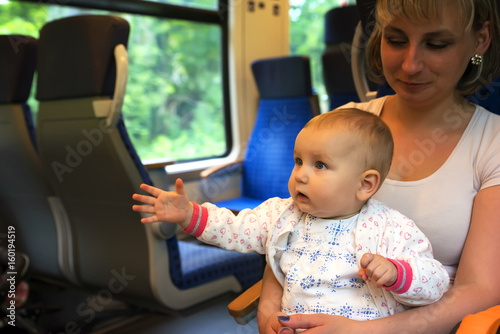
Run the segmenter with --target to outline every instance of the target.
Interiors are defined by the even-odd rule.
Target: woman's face
[[[436,105],[443,102],[452,101],[458,96],[455,92],[455,88],[476,50],[477,41],[473,33],[465,31],[457,10],[453,8],[444,8],[441,21],[430,21],[423,23],[414,23],[405,18],[398,18],[382,26],[381,57],[385,78],[401,99],[414,106]]]

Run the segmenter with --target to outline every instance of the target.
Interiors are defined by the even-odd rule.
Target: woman
[[[378,0],[376,8],[376,26],[367,48],[368,66],[375,78],[386,80],[397,94],[365,103],[348,105],[378,114],[389,125],[395,141],[395,152],[388,179],[375,197],[412,218],[429,238],[433,246],[435,258],[445,264],[455,284],[440,301],[428,306],[413,309],[377,320],[362,322],[341,317],[321,314],[287,316],[279,312],[279,285],[270,272],[266,269],[258,317],[260,333],[292,333],[294,328],[308,328],[310,333],[360,333],[365,330],[375,333],[447,333],[467,314],[475,313],[500,303],[500,285],[495,282],[500,275],[500,267],[495,265],[500,249],[500,217],[496,209],[500,202],[500,117],[468,102],[464,97],[472,95],[489,79],[497,77],[500,72],[500,31],[495,0]]]

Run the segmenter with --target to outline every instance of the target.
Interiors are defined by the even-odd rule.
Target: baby
[[[355,109],[342,109],[316,116],[297,135],[294,151],[295,166],[289,180],[290,199],[271,198],[252,210],[246,209],[235,215],[229,210],[207,203],[199,205],[188,200],[181,179],[176,180],[176,192],[168,192],[143,184],[140,188],[153,196],[134,194],[132,198],[146,205],[134,205],[133,210],[153,215],[142,219],[142,223],[165,222],[179,223],[183,229],[205,243],[240,252],[255,251],[264,254],[275,276],[283,287],[282,311],[288,314],[303,313],[326,313],[344,316],[358,320],[368,320],[390,315],[405,310],[407,306],[419,306],[438,301],[449,286],[449,276],[441,264],[433,258],[430,242],[413,221],[396,211],[371,198],[388,174],[392,159],[393,143],[390,131],[384,122],[375,115]]]

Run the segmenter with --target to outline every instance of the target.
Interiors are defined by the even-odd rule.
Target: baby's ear
[[[369,199],[378,189],[380,182],[380,173],[373,169],[371,169],[364,172],[361,177],[361,183],[356,195],[358,200],[365,201]]]

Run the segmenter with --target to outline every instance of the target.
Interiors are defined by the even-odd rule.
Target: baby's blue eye
[[[295,160],[295,164],[299,166],[301,166],[303,163],[301,159],[300,158],[296,158]]]
[[[316,168],[321,169],[326,169],[326,165],[322,162],[318,161],[317,163],[316,161]]]

